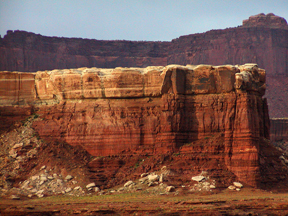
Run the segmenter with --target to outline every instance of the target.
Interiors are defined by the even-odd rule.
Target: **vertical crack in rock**
[[[104,80],[103,76],[99,70],[98,75],[100,78],[100,85],[102,98],[103,98],[107,97],[105,95],[105,90],[104,83],[103,78]]]

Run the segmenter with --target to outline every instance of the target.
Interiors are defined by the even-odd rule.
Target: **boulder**
[[[150,174],[148,173],[143,173],[139,176],[141,176],[141,178],[145,177]]]
[[[284,156],[280,156],[279,159],[280,159],[286,164],[288,164],[288,158],[287,160]]]
[[[44,193],[45,190],[43,189],[38,191],[37,190],[36,194],[40,194]]]
[[[31,181],[27,180],[25,181],[24,181],[21,187],[21,188],[26,189],[28,189],[28,186],[30,182]]]
[[[69,175],[68,174],[65,178],[65,180],[69,181],[69,180],[73,179],[73,176]]]
[[[152,182],[160,180],[159,179],[159,175],[155,174],[151,174],[147,176],[149,181]]]
[[[15,144],[12,148],[14,149],[18,148],[23,147],[23,143],[17,143],[19,144]]]
[[[87,189],[92,188],[96,186],[97,185],[93,182],[94,183],[90,183],[87,185],[86,186]]]
[[[99,187],[95,187],[94,190],[96,192],[100,192],[100,188]]]
[[[32,176],[31,179],[33,181],[37,180],[41,177],[37,176]]]
[[[135,184],[134,183],[132,180],[129,181],[124,184],[124,187],[128,187]]]
[[[199,175],[201,176],[196,176],[192,177],[192,180],[195,181],[200,182],[206,179],[204,178],[206,177]]]
[[[233,185],[238,188],[242,188],[244,186],[239,182],[233,182]]]
[[[164,178],[162,173],[159,178],[159,182],[162,183]]]
[[[38,198],[40,198],[44,197],[44,194],[36,194]]]
[[[174,192],[175,191],[175,187],[173,186],[168,186],[167,188],[166,186],[166,191],[169,192]]]
[[[37,189],[36,188],[32,188],[34,189],[31,189],[31,193],[37,193]]]
[[[124,191],[124,188],[122,187],[118,189],[119,192]]]
[[[148,181],[148,177],[147,176],[143,178],[138,179],[140,180],[138,181],[143,184],[144,183],[147,181]]]
[[[56,182],[58,185],[62,185],[63,181],[62,179],[57,179]]]
[[[228,187],[228,189],[233,190],[237,189],[236,188],[235,186],[231,185]]]
[[[64,190],[66,191],[64,192],[68,193],[72,191],[72,189],[70,188],[68,188]]]
[[[15,149],[11,149],[9,152],[9,156],[13,158],[16,158],[17,156],[17,151]]]
[[[14,200],[20,200],[20,197],[19,197],[15,195],[11,195],[11,199]]]
[[[43,181],[44,182],[48,180],[46,176],[40,176],[40,181]]]
[[[150,187],[154,185],[154,182],[149,182],[148,185],[148,187]]]

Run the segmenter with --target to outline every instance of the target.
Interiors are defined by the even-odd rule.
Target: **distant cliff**
[[[288,117],[288,102],[287,98],[288,92],[288,26],[285,19],[270,13],[266,15],[262,14],[251,16],[248,20],[244,20],[242,26],[235,28],[230,28],[223,30],[212,30],[205,33],[182,36],[169,42],[151,42],[117,41],[91,40],[87,39],[47,37],[26,32],[20,31],[9,31],[0,42],[0,70],[15,71],[28,71],[33,72],[41,70],[46,70],[70,68],[89,67],[111,68],[119,66],[124,67],[145,67],[151,65],[156,65],[163,66],[169,64],[212,64],[216,65],[229,64],[243,64],[247,62],[253,62],[266,69],[267,77],[267,87],[266,96],[268,100],[270,117]]]
[[[288,118],[273,118],[269,121],[271,121],[270,126],[271,124],[270,138],[272,142],[276,141],[280,141],[284,140],[288,141]]]
[[[113,41],[95,40],[76,38],[68,38],[48,37],[39,35],[32,33],[20,31],[8,31],[1,42],[0,49],[1,58],[0,61],[0,70],[34,72],[40,70],[46,70],[70,68],[89,67],[97,66],[95,67],[107,68],[123,66],[127,67],[132,66],[165,65],[167,61],[167,48],[169,44],[168,42],[144,42],[122,41]]]

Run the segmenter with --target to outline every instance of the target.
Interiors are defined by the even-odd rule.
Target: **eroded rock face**
[[[164,66],[168,64],[179,64],[183,65],[190,64],[210,64],[214,65],[233,64],[243,64],[249,62],[256,62],[261,68],[265,68],[267,72],[267,91],[266,96],[268,99],[270,117],[279,118],[288,117],[288,100],[286,100],[288,81],[288,68],[287,64],[288,58],[288,49],[286,45],[288,40],[288,26],[286,20],[271,13],[252,16],[248,19],[243,21],[243,25],[236,28],[230,28],[222,30],[212,30],[204,33],[182,36],[169,42],[147,42],[125,41],[114,41],[94,40],[75,38],[67,38],[47,37],[23,31],[8,31],[4,38],[0,38],[0,70],[17,71],[27,71],[34,72],[40,70],[48,70],[68,68],[91,67],[111,68],[119,66],[124,67],[146,67],[149,65],[157,65]],[[98,89],[93,92],[87,91],[84,96],[87,97],[88,92],[94,96],[102,93]],[[90,86],[91,89],[95,83]]]
[[[265,91],[265,72],[253,63],[240,66],[225,65],[221,66],[202,65],[194,66],[169,65],[165,67],[129,68],[102,69],[96,68],[86,68],[45,71],[30,74],[1,72],[0,76],[5,75],[0,93],[1,110],[5,111],[16,105],[19,111],[28,107],[38,114],[43,121],[34,121],[34,128],[43,139],[52,139],[65,141],[71,145],[79,145],[85,148],[91,155],[100,156],[125,154],[133,152],[137,154],[161,154],[178,151],[189,151],[185,145],[198,140],[205,140],[207,136],[223,136],[223,144],[216,146],[207,146],[208,151],[202,157],[212,157],[216,154],[219,160],[225,160],[226,167],[237,176],[240,181],[255,186],[259,177],[259,166],[258,162],[259,142],[265,138],[269,138],[269,123],[267,103],[262,97]]]

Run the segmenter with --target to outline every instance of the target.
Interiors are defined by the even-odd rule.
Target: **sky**
[[[6,34],[7,30],[22,30],[48,36],[86,38],[104,40],[163,41],[169,41],[183,35],[206,32],[212,29],[224,29],[230,27],[235,27],[242,25],[242,21],[252,15],[263,13],[271,13],[288,19],[288,0],[0,0],[0,34],[2,38]]]

